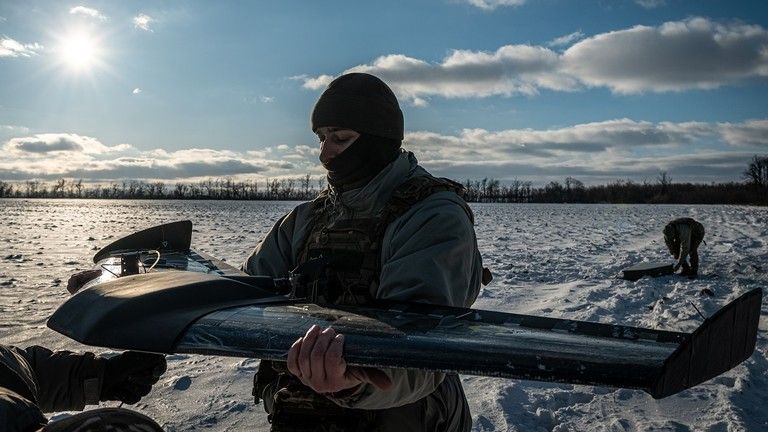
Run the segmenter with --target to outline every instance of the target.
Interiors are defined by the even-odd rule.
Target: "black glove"
[[[164,355],[131,351],[127,351],[119,355],[105,360],[104,375],[100,397],[101,401],[112,400],[121,401],[128,404],[134,404],[150,392],[152,386],[166,370],[167,366]]]

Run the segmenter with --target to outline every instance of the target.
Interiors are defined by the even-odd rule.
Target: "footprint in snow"
[[[259,359],[249,358],[243,360],[236,365],[236,369],[240,371],[244,371],[248,372],[256,370],[260,362]]]
[[[188,389],[191,385],[192,379],[188,376],[177,377],[173,385],[174,390],[179,390],[183,391]]]

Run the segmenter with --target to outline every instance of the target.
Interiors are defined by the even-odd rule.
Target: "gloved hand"
[[[71,276],[68,280],[67,285],[67,290],[71,293],[69,294],[74,294],[78,291],[87,283],[94,279],[99,277],[102,273],[101,269],[96,270],[88,270],[76,273]]]
[[[134,404],[150,392],[152,385],[156,383],[161,375],[166,371],[167,365],[164,355],[131,351],[127,351],[119,355],[105,360],[104,375],[100,397],[101,401],[112,400],[121,401],[128,404]]]

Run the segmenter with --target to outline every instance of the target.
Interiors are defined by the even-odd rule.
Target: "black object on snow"
[[[638,280],[644,276],[649,276],[654,277],[666,275],[670,275],[674,273],[673,265],[659,262],[647,262],[632,266],[623,270],[623,278],[627,280],[634,281]]]

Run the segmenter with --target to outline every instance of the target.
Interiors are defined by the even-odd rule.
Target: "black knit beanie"
[[[364,186],[400,154],[400,148],[404,133],[403,116],[395,95],[385,83],[373,75],[362,73],[349,73],[333,80],[320,97],[314,108],[311,119],[313,132],[322,127],[337,127],[351,129],[362,134],[345,150],[323,166],[329,171],[327,178],[330,185],[341,191],[353,189]]]
[[[313,110],[311,118],[312,131],[316,132],[319,127],[338,127],[351,129],[360,132],[401,141],[404,136],[404,126],[403,115],[396,98],[391,89],[380,79],[372,75],[364,73],[349,73],[334,79],[320,97]]]

